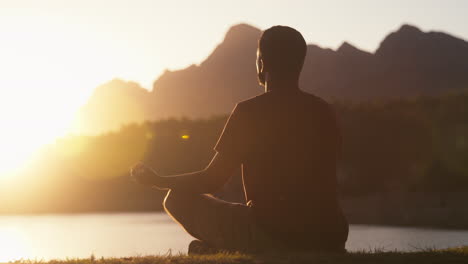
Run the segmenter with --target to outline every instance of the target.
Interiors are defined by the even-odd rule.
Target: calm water
[[[169,251],[186,253],[188,243],[192,240],[186,233],[167,216],[161,213],[147,213],[145,214],[101,214],[67,215],[13,216],[0,216],[0,262],[4,262],[19,259],[31,259],[44,260],[62,258],[90,257],[92,253],[97,257],[115,257],[157,254],[163,254]],[[423,248],[443,248],[464,245],[468,245],[468,231],[424,229],[362,225],[352,225],[347,246],[348,250],[370,249],[399,250],[411,251]]]

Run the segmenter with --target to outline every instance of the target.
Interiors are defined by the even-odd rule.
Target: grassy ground
[[[422,263],[442,263],[440,264],[453,263],[468,264],[468,246],[466,247],[443,250],[427,250],[420,252],[405,253],[397,252],[355,252],[341,255],[319,254],[278,255],[258,256],[235,254],[227,254],[205,255],[194,256],[180,255],[154,256],[123,258],[113,258],[99,259],[92,257],[87,259],[55,260],[46,262],[30,261],[22,261],[16,263],[37,264],[130,264],[230,264],[293,264],[291,263],[333,264],[337,263],[344,264],[364,264],[413,263],[417,264]]]

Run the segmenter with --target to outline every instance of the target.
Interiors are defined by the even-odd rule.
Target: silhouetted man
[[[275,26],[263,32],[259,42],[257,54],[257,71],[260,84],[265,87],[265,93],[236,105],[215,148],[216,154],[209,165],[202,171],[173,176],[161,177],[150,168],[142,164],[136,165],[131,172],[138,182],[169,190],[164,202],[165,210],[193,236],[212,248],[253,252],[281,249],[343,251],[348,233],[348,225],[340,207],[337,196],[336,162],[340,146],[340,136],[335,117],[330,105],[316,96],[301,91],[298,84],[307,49],[306,42],[299,32],[289,27]],[[217,199],[210,195],[224,185],[235,169],[241,166],[247,204],[231,203]],[[197,244],[192,242],[189,253],[193,252]]]

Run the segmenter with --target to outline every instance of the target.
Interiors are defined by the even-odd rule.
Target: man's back
[[[336,161],[340,144],[340,138],[334,114],[329,105],[319,98],[298,90],[290,91],[271,91],[238,104],[232,114],[224,132],[216,147],[218,151],[237,156],[243,165],[243,178],[247,201],[251,201],[258,224],[264,230],[287,244],[299,246],[313,245],[315,243],[304,243],[304,239],[315,237],[319,239],[320,244],[326,246],[325,237],[331,238],[330,244],[345,242],[347,235],[347,223],[343,216],[337,200]]]

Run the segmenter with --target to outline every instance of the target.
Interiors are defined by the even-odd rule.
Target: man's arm
[[[245,122],[246,118],[244,113],[246,113],[240,102],[233,110],[226,124],[222,134],[215,147],[217,153],[213,158],[209,165],[203,170],[195,172],[177,175],[162,177],[158,175],[150,168],[142,164],[138,165],[132,169],[132,174],[137,181],[143,184],[153,186],[162,189],[177,189],[185,192],[198,193],[211,193],[222,187],[224,183],[228,180],[235,168],[239,166],[242,162],[246,148],[248,137],[245,131],[248,126]]]
[[[194,172],[168,176],[159,176],[150,168],[143,164],[138,165],[132,169],[132,175],[137,182],[161,189],[174,189],[192,193],[210,193],[214,192],[223,186],[231,176],[235,168],[239,166],[240,162],[226,155],[216,153],[209,165],[203,170]]]

